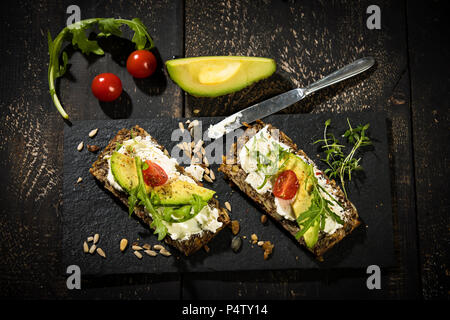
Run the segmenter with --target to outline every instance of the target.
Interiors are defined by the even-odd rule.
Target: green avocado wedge
[[[212,198],[215,193],[215,191],[202,187],[196,184],[177,179],[177,180],[168,181],[165,185],[152,188],[146,185],[146,189],[147,193],[153,192],[159,197],[159,204],[164,205],[176,205],[189,204],[193,198],[193,194],[199,196],[201,200],[207,202]],[[138,185],[139,181],[136,169],[135,161],[133,158],[115,151],[110,158],[112,174],[119,185],[128,193]]]
[[[201,97],[216,97],[238,91],[256,82],[272,75],[276,69],[276,64],[274,60],[269,58],[236,56],[207,56],[203,57],[195,57],[170,60],[166,61],[167,70],[171,79],[185,91],[194,96]]]

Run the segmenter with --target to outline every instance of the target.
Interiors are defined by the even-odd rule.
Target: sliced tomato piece
[[[145,183],[150,186],[154,187],[162,185],[166,183],[168,179],[168,177],[166,173],[163,168],[162,168],[157,164],[147,159],[145,163],[149,166],[145,170],[141,171],[143,172],[143,178]]]
[[[274,184],[273,189],[273,194],[277,197],[285,200],[289,200],[293,198],[296,194],[299,187],[299,182],[297,177],[295,173],[291,170],[285,170],[279,174]]]

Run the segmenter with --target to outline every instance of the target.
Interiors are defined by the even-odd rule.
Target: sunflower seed
[[[100,248],[97,248],[96,251],[98,254],[104,258],[106,258],[105,252]]]
[[[225,202],[225,204],[224,204],[226,208],[227,209],[229,209],[227,210],[231,212],[231,206],[229,202],[227,202],[229,201]]]
[[[123,252],[126,248],[128,244],[128,240],[126,239],[122,239],[120,242],[120,251],[122,251]]]
[[[156,250],[162,251],[160,250],[165,250],[165,248],[161,245],[157,244],[152,247]]]
[[[152,256],[156,256],[157,254],[158,253],[152,250],[148,249],[144,251],[147,255]]]
[[[242,240],[239,236],[235,236],[232,240],[231,245],[232,250],[236,253],[237,252],[239,251],[242,245]]]
[[[142,247],[137,245],[133,245],[132,248],[133,250],[137,251],[142,250]]]
[[[215,180],[215,175],[212,169],[210,170],[210,174],[209,174],[212,180]]]
[[[93,254],[96,249],[96,245],[95,244],[91,246],[89,250],[89,253],[92,254]]]
[[[88,243],[89,242],[93,241],[94,238],[91,236],[87,238]]]
[[[184,132],[184,126],[182,122],[179,122],[179,127],[182,133]]]
[[[268,215],[263,214],[261,217],[261,223],[264,224],[266,223],[268,219],[267,216]]]
[[[146,250],[147,250],[151,249],[151,245],[147,243],[146,243],[141,247]]]
[[[233,235],[237,235],[238,232],[239,234],[240,226],[239,222],[240,221],[235,220],[231,221],[231,227]]]
[[[82,182],[82,178],[80,177],[79,177],[76,182],[78,183]]]
[[[209,168],[205,167],[204,169],[206,174],[209,174],[210,172]]]
[[[97,134],[98,130],[98,128],[94,129],[89,132],[89,137],[92,138]]]
[[[209,162],[207,157],[205,156],[204,155],[203,160],[204,164],[207,166],[209,166]]]
[[[143,256],[142,255],[139,251],[135,251],[133,252],[136,257],[140,259],[142,259]]]
[[[207,182],[208,182],[212,183],[213,182],[211,178],[207,175],[205,173],[204,178]]]
[[[199,122],[198,120],[195,120],[191,122],[188,127],[190,129],[196,126],[198,126]]]
[[[81,141],[77,147],[77,150],[80,151],[83,149],[84,145],[83,141],[82,143]]]
[[[83,249],[84,253],[88,253],[89,252],[89,248],[87,243],[85,240],[83,244]]]
[[[158,252],[161,254],[165,256],[171,256],[171,253],[167,250],[165,249],[166,248],[162,249]]]
[[[95,234],[93,238],[93,243],[96,244],[99,240],[99,234]]]

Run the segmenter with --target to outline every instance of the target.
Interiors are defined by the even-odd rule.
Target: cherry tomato
[[[162,185],[167,182],[168,178],[168,177],[165,171],[157,164],[151,161],[147,160],[146,162],[148,166],[147,170],[143,170],[143,178],[145,183],[150,186],[154,187]]]
[[[157,63],[156,59],[153,53],[149,51],[145,50],[136,50],[130,54],[127,60],[127,70],[133,77],[138,78],[145,78],[153,74],[156,69]]]
[[[277,197],[286,200],[292,199],[296,194],[299,187],[299,182],[297,177],[295,173],[291,170],[285,170],[279,174],[275,182],[273,189],[273,194]]]
[[[111,73],[103,73],[96,76],[93,80],[91,85],[91,89],[95,97],[101,101],[108,102],[112,101],[116,99],[121,95],[122,91],[122,84],[120,79],[115,75]]]

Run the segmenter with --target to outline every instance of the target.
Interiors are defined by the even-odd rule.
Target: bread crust
[[[226,178],[231,181],[242,191],[261,207],[268,215],[279,223],[295,238],[295,235],[300,229],[296,221],[291,221],[285,219],[277,213],[274,197],[270,192],[263,194],[258,193],[252,186],[245,182],[247,174],[242,168],[239,163],[227,163],[224,161],[219,168],[219,171],[223,172]],[[342,203],[347,214],[348,218],[343,227],[339,229],[333,234],[327,234],[321,231],[317,242],[312,248],[308,248],[302,237],[297,241],[318,257],[320,257],[327,251],[349,234],[360,224],[359,216],[355,207],[345,196],[343,192],[334,180],[329,179],[324,173],[324,177],[328,180],[330,185],[336,190],[335,194],[338,200]],[[269,130],[278,129],[270,125],[258,120],[254,126],[248,125],[244,135],[238,138],[237,144],[233,144],[229,154],[236,159],[241,149],[251,136],[256,133],[267,125]],[[279,130],[279,140],[292,149],[294,154],[299,155],[309,160],[311,159],[285,134]]]
[[[104,156],[110,156],[115,151],[117,144],[132,138],[131,129],[121,129],[100,154],[89,170],[92,175],[103,184],[105,188],[111,192],[115,196],[128,208],[128,193],[115,189],[107,180],[109,165],[108,161]],[[222,222],[222,226],[213,233],[209,231],[205,231],[200,235],[192,235],[188,240],[174,240],[168,235],[163,239],[166,243],[176,248],[188,256],[199,250],[218,234],[223,229],[230,223],[230,219],[226,210],[220,207],[218,201],[213,198],[207,204],[218,209],[219,213],[218,221]],[[140,205],[135,207],[134,213],[144,222],[150,227],[152,220],[150,216],[145,211],[143,206]],[[143,137],[150,136],[144,129],[136,125],[132,129],[134,137],[139,136]],[[202,186],[202,184],[184,170],[183,166],[176,166],[179,172],[192,178],[198,185]],[[149,138],[162,150],[165,149],[152,137]]]

